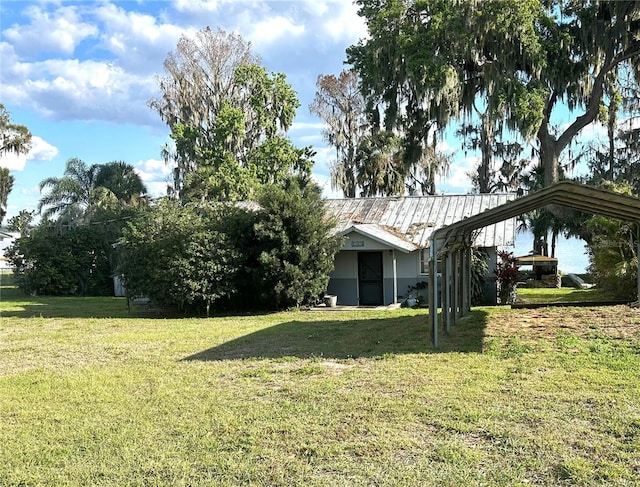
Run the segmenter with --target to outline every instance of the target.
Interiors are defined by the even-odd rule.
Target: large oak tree
[[[497,130],[507,127],[520,133],[526,140],[536,141],[546,186],[558,181],[560,156],[583,129],[597,118],[608,84],[624,78],[637,85],[640,78],[640,1],[554,0],[495,0],[473,1],[447,0],[358,0],[361,15],[366,19],[370,37],[347,50],[348,59],[362,79],[362,88],[372,112],[379,115],[388,129],[401,128],[406,135],[408,146],[425,147],[429,128],[435,123],[441,130],[452,122],[471,118],[478,110],[495,123]],[[569,110],[572,118],[568,124],[558,127],[554,115]]]

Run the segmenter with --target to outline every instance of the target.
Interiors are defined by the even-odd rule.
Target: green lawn
[[[123,299],[24,298],[5,285],[0,301],[0,486],[249,485],[317,486],[386,485],[514,486],[519,485],[636,485],[640,474],[640,311],[626,307],[539,309],[479,308],[455,326],[438,351],[430,349],[425,310],[318,312],[298,312],[202,319],[167,319],[128,315]]]
[[[576,303],[610,301],[615,300],[615,297],[610,293],[601,290],[597,288],[585,289],[580,289],[565,287],[559,289],[553,288],[526,288],[522,287],[517,289],[517,303],[535,304],[542,303]]]

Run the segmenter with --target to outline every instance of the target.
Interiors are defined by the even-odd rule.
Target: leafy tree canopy
[[[403,129],[409,146],[424,146],[430,129],[435,125],[441,129],[454,120],[469,118],[482,106],[489,117],[503,126],[516,130],[526,139],[537,141],[546,186],[559,180],[559,156],[581,130],[596,119],[608,84],[624,78],[636,85],[639,80],[640,40],[637,35],[640,28],[640,3],[636,1],[520,0],[461,1],[457,0],[357,0],[361,15],[366,19],[370,37],[347,50],[348,60],[361,77],[363,93],[367,99],[371,117],[381,119],[387,129]],[[568,126],[559,128],[553,125],[553,115],[563,104],[575,116]]]
[[[260,60],[251,50],[251,45],[237,35],[205,27],[193,37],[183,36],[164,62],[165,74],[157,79],[162,97],[151,100],[149,104],[169,126],[175,149],[166,147],[162,153],[166,161],[175,165],[173,186],[169,192],[185,201],[226,200],[238,200],[250,198],[258,185],[284,180],[292,173],[310,174],[310,165],[298,163],[310,153],[307,148],[300,157],[291,157],[296,150],[285,136],[293,121],[299,102],[296,94],[281,73],[269,73],[260,64]],[[276,146],[287,153],[278,164],[267,154],[272,154]]]

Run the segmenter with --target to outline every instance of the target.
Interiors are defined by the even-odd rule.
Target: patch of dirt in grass
[[[627,339],[635,337],[640,338],[640,309],[623,305],[618,306],[546,308],[506,310],[490,318],[486,330],[486,335],[499,337],[516,336],[524,340],[550,339],[556,336],[559,331],[564,331],[572,335],[579,336],[599,335],[614,339]]]

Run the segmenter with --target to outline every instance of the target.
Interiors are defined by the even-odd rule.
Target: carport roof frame
[[[432,326],[433,347],[438,347],[437,279],[435,261],[441,253],[448,259],[452,253],[459,251],[460,247],[468,247],[473,232],[481,228],[551,205],[561,206],[624,221],[638,223],[640,237],[640,199],[634,197],[596,188],[571,181],[562,181],[549,187],[485,211],[436,230],[431,236],[431,251],[429,284],[430,288],[430,319]],[[456,310],[461,309],[463,315],[467,310],[470,303],[464,301],[464,296],[470,295],[470,272],[462,285],[467,289],[461,293],[463,302],[458,309],[458,303],[441,307],[447,333],[452,313],[455,321]],[[637,298],[640,303],[640,259],[638,265],[638,285]],[[442,286],[441,291],[444,297],[449,286]],[[640,240],[637,247],[640,255]],[[447,283],[449,272],[447,269]],[[447,302],[451,301],[447,295]]]

